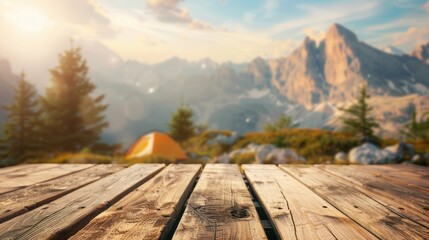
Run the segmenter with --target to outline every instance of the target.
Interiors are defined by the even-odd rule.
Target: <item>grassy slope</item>
[[[232,133],[225,131],[208,131],[194,137],[184,144],[184,147],[187,151],[202,157],[189,161],[189,163],[204,163],[203,156],[212,158],[231,151],[237,149],[246,147],[249,143],[264,144],[272,144],[278,147],[286,147],[294,149],[300,155],[306,158],[309,164],[322,163],[333,163],[334,155],[340,151],[347,152],[354,147],[360,145],[360,140],[356,137],[350,134],[342,132],[334,132],[316,129],[289,129],[276,132],[261,132],[247,133],[232,146],[226,146],[218,144],[208,145],[207,141],[220,133],[228,135]],[[122,156],[110,156],[95,154],[87,152],[81,153],[66,153],[39,159],[29,160],[29,163],[43,162],[56,163],[116,163],[131,164],[140,162],[143,163],[153,163],[157,162],[170,163],[164,159],[149,157],[124,161]],[[411,142],[415,148],[417,153],[429,153],[429,142],[417,141]],[[247,163],[253,161],[253,156],[247,155],[234,160],[236,163]],[[397,143],[397,140],[391,139],[383,139],[382,144],[383,147]],[[420,163],[426,166],[427,163]]]
[[[272,144],[278,147],[286,147],[294,149],[300,155],[306,158],[309,164],[333,162],[335,154],[341,151],[347,153],[351,149],[361,144],[360,139],[348,133],[342,132],[335,132],[317,129],[289,129],[276,132],[261,132],[247,133],[232,146],[223,146],[218,144],[212,145],[204,144],[210,139],[218,133],[230,134],[229,132],[221,131],[209,131],[193,138],[185,144],[187,150],[196,154],[205,156],[215,157],[232,150],[246,147],[249,143],[264,144]],[[415,147],[417,153],[429,153],[429,143],[420,141],[409,142]],[[382,147],[395,144],[399,141],[392,139],[382,139]],[[244,156],[239,161],[248,162],[250,156]]]

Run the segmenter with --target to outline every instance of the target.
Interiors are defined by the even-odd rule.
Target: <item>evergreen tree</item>
[[[180,142],[183,142],[187,140],[195,134],[195,126],[192,119],[193,115],[193,110],[181,104],[174,114],[172,115],[171,120],[169,125],[170,129],[170,135],[176,140]]]
[[[429,113],[427,113],[423,114],[421,121],[417,121],[417,113],[418,112],[414,111],[411,116],[411,118],[409,122],[405,125],[403,130],[401,132],[409,139],[414,140],[418,139],[429,140]]]
[[[290,116],[286,116],[286,115],[282,113],[278,119],[273,123],[269,123],[264,126],[264,130],[268,132],[280,131],[281,130],[290,128],[294,128],[299,126],[299,124],[293,124],[292,119]]]
[[[80,48],[72,47],[63,53],[59,57],[59,65],[50,71],[51,75],[51,85],[46,91],[45,96],[41,99],[43,114],[43,134],[46,141],[44,145],[48,151],[78,151],[87,148],[93,148],[98,142],[103,129],[109,125],[104,118],[103,113],[108,106],[102,103],[105,95],[93,96],[95,86],[90,80],[88,76],[88,68],[86,62],[82,57]]]
[[[376,139],[374,135],[374,129],[379,127],[379,126],[375,119],[370,114],[373,109],[368,105],[367,101],[368,97],[365,85],[361,90],[356,102],[347,109],[340,109],[345,112],[345,116],[342,119],[345,130],[357,134],[364,139],[370,139],[374,140]]]
[[[413,111],[412,115],[411,113],[411,118],[409,122],[406,124],[405,124],[404,128],[401,132],[409,139],[415,139],[418,137],[419,133],[419,125],[417,121],[417,115],[416,111]]]
[[[33,85],[32,85],[26,81],[24,72],[22,73],[19,81],[17,87],[15,87],[14,96],[11,105],[5,106],[2,108],[7,112],[8,120],[4,125],[4,138],[2,141],[2,155],[16,163],[22,162],[25,159],[33,156],[40,146],[40,140],[38,132],[40,112],[38,110],[38,102],[37,93]]]

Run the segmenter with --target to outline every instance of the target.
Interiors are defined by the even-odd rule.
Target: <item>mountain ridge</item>
[[[207,124],[212,128],[231,130],[242,132],[261,130],[265,123],[275,120],[282,112],[288,114],[303,127],[336,129],[340,127],[339,118],[341,114],[340,107],[347,106],[354,101],[360,87],[365,84],[375,105],[374,116],[382,122],[382,134],[396,134],[398,129],[407,121],[410,110],[429,111],[429,106],[423,103],[428,102],[429,88],[429,65],[413,55],[394,55],[375,48],[360,40],[356,34],[340,24],[334,24],[328,30],[325,38],[318,43],[307,36],[290,55],[274,59],[265,59],[257,57],[246,63],[234,63],[230,62],[218,63],[208,58],[190,61],[176,57],[151,65],[129,60],[123,61],[115,53],[103,52],[103,62],[90,54],[94,50],[83,48],[83,53],[88,59],[90,77],[97,87],[97,93],[105,94],[109,107],[106,113],[110,126],[102,137],[109,142],[122,142],[126,147],[141,133],[155,129],[168,130],[169,117],[182,100],[193,108],[196,122]],[[99,47],[97,51],[107,50]],[[389,105],[390,110],[382,106]]]

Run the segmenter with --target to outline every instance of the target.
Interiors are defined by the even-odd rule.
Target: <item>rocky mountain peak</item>
[[[326,35],[326,39],[328,40],[337,39],[343,39],[346,41],[351,41],[355,42],[359,40],[358,39],[355,33],[341,25],[337,23],[334,23],[329,29]]]
[[[264,59],[261,57],[259,56],[255,58],[251,61],[251,64],[258,65],[258,66],[261,65],[265,65],[266,63]]]
[[[418,46],[412,53],[411,55],[429,64],[429,43],[426,43],[428,44]]]
[[[303,42],[300,48],[298,49],[301,51],[307,52],[312,51],[313,51],[317,48],[317,44],[316,41],[307,36],[306,37]]]
[[[264,59],[260,57],[256,57],[256,58],[252,60],[249,64],[247,68],[250,71],[255,72],[259,72],[260,74],[264,74],[269,71],[269,68],[267,63]]]

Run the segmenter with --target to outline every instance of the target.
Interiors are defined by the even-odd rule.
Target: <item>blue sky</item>
[[[360,39],[376,47],[382,48],[388,45],[396,46],[406,52],[411,51],[415,46],[429,41],[429,0],[327,0],[323,1],[309,0],[87,0],[40,0],[36,1],[24,0],[7,1],[0,0],[0,33],[9,39],[0,39],[5,57],[14,58],[10,45],[18,41],[27,47],[26,38],[43,43],[48,47],[70,37],[87,41],[96,41],[117,54],[122,60],[133,59],[150,63],[155,63],[176,56],[190,60],[196,60],[208,57],[220,62],[228,61],[241,62],[248,61],[258,56],[266,58],[285,57],[301,44],[306,35],[317,40],[321,40],[329,26],[336,22],[346,26],[357,34]],[[18,19],[22,16],[31,15],[31,19]]]

